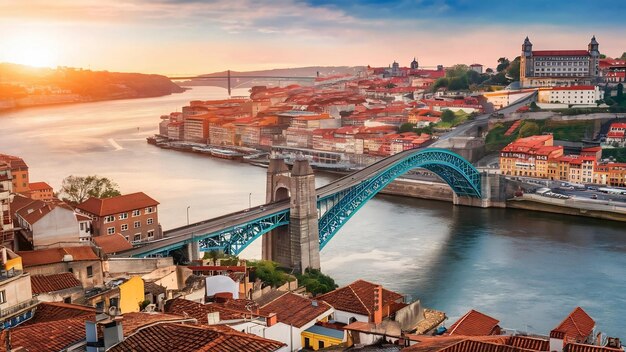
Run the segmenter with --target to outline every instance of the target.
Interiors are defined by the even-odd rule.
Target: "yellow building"
[[[557,146],[553,146],[553,135],[539,135],[519,139],[511,143],[501,150],[500,155],[500,170],[502,174],[506,175],[544,178],[548,178],[550,174],[550,161],[558,158],[563,155],[563,147]]]
[[[301,333],[302,342],[302,346],[316,351],[328,347],[342,344],[344,337],[344,332],[345,331],[319,325],[314,325]]]
[[[88,303],[97,308],[108,312],[111,307],[117,307],[118,309],[117,313],[122,314],[130,312],[140,312],[140,303],[144,301],[145,297],[144,286],[144,281],[138,276],[134,276],[129,279],[110,289],[92,296],[88,296],[87,299]]]

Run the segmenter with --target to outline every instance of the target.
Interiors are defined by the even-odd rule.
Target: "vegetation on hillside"
[[[0,99],[20,98],[27,94],[25,90],[19,86],[33,87],[29,95],[47,95],[59,90],[66,91],[95,100],[119,98],[148,97],[165,95],[184,91],[180,87],[172,82],[166,76],[148,74],[111,72],[105,71],[95,71],[61,67],[56,69],[46,68],[36,68],[22,65],[6,63],[0,63],[0,77],[9,82],[19,82],[19,85],[10,85],[6,84],[0,85]]]
[[[616,162],[625,163],[626,163],[626,148],[604,148],[602,151],[602,158],[614,158]]]
[[[338,287],[335,282],[331,277],[324,274],[319,270],[315,269],[307,269],[303,275],[297,274],[296,276],[300,285],[305,286],[307,291],[313,294],[314,296],[332,291]]]
[[[265,260],[260,260],[256,261],[248,261],[247,265],[255,268],[257,278],[261,280],[265,286],[280,287],[286,283],[295,280],[293,276],[278,266],[278,263]],[[337,286],[332,278],[324,274],[320,270],[314,269],[307,269],[304,274],[294,274],[297,279],[300,286],[305,286],[307,291],[315,295],[326,293],[334,290]]]
[[[79,204],[91,197],[100,198],[108,198],[121,195],[121,194],[116,183],[105,177],[100,177],[96,175],[84,176],[78,176],[70,175],[63,180],[61,186],[59,194],[62,200],[72,204]]]
[[[577,121],[556,121],[549,119],[545,120],[524,120],[514,132],[507,136],[504,135],[514,122],[500,123],[496,124],[489,132],[486,137],[485,141],[486,151],[491,152],[498,151],[508,144],[519,138],[549,133],[553,134],[555,140],[559,140],[577,142],[585,138],[590,137],[593,131],[594,122],[589,120]]]

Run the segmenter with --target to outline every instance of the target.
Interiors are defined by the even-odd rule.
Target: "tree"
[[[605,104],[609,106],[614,105],[615,103],[615,101],[610,97],[608,97],[604,99]]]
[[[540,110],[539,106],[534,101],[530,103],[529,107],[530,111],[534,111],[533,112]]]
[[[86,200],[90,197],[103,198],[108,198],[121,195],[118,189],[118,185],[116,183],[105,177],[99,177],[95,175],[86,176],[86,177],[70,175],[63,180],[61,185],[60,194],[63,200],[71,203],[78,204]]]
[[[469,67],[467,65],[461,64],[458,64],[446,69],[446,77],[450,78],[453,77],[460,77],[465,76],[468,71],[469,71]]]
[[[616,96],[619,102],[623,97],[623,88],[624,88],[622,83],[619,83],[617,86],[617,96]]]
[[[604,54],[600,54],[599,58],[601,59],[605,59],[608,57]]]
[[[520,137],[526,137],[534,135],[538,135],[540,133],[540,129],[536,122],[526,121],[521,127],[519,133]]]
[[[415,127],[416,127],[415,124],[409,123],[405,123],[400,126],[399,131],[401,133],[414,131]]]
[[[274,287],[280,287],[288,281],[292,281],[292,277],[291,277],[286,273],[278,269],[278,264],[275,262],[264,260],[258,261],[249,261],[248,266],[254,267],[257,278],[258,278],[266,285]]]
[[[505,58],[506,57],[502,57],[498,59],[498,63],[499,63],[496,69],[497,72],[501,72],[508,68],[508,67],[510,63],[509,59]]]
[[[620,58],[620,60],[626,60],[626,52],[623,52],[623,53]]]
[[[389,89],[395,88],[396,86],[396,84],[389,82],[391,83],[388,83],[385,87]]]
[[[495,71],[491,68],[487,68],[485,72],[489,74],[495,73],[493,72]]]
[[[444,122],[448,123],[452,123],[456,117],[453,111],[449,110],[444,110],[441,116],[441,120]]]
[[[507,76],[511,78],[514,81],[519,81],[520,79],[520,65],[521,57],[516,57],[513,62],[511,62],[507,70]]]
[[[335,282],[332,278],[322,273],[316,269],[311,269],[307,268],[304,275],[296,275],[299,285],[305,286],[308,292],[312,293],[314,296],[332,291],[338,287]]]

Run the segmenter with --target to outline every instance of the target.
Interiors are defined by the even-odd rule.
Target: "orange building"
[[[30,198],[35,200],[50,201],[54,199],[54,194],[53,189],[50,185],[45,182],[36,182],[34,183],[30,183],[29,186],[30,191],[28,195]]]
[[[538,135],[519,139],[511,143],[501,150],[500,157],[500,172],[505,175],[547,178],[556,173],[554,166],[550,167],[549,161],[563,156],[563,148],[559,146],[553,146],[553,135]]]
[[[14,156],[4,154],[0,154],[0,160],[8,164],[10,168],[12,176],[13,192],[17,193],[28,192],[29,190],[29,176],[28,167],[22,158]]]

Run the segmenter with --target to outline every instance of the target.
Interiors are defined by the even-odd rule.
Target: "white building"
[[[547,89],[543,88],[539,90],[538,99],[538,103],[558,103],[570,105],[596,105],[596,101],[602,99],[602,93],[598,86],[586,85],[584,86],[565,86],[555,87]]]

